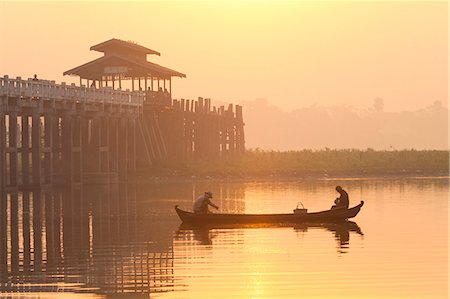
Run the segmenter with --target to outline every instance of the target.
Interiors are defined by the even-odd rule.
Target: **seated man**
[[[217,209],[219,209],[219,207],[212,203],[210,199],[213,197],[212,193],[210,192],[205,192],[205,194],[197,198],[193,206],[193,209],[194,213],[209,213],[208,206],[209,205]]]
[[[333,209],[338,208],[344,208],[348,209],[349,203],[349,198],[348,193],[344,190],[343,190],[341,186],[337,186],[336,189],[336,191],[341,195],[335,201],[335,206],[334,204],[331,208]]]

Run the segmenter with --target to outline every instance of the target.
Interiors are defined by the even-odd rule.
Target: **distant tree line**
[[[258,147],[267,150],[284,150],[310,148],[316,149],[328,147],[338,149],[353,148],[364,149],[369,147],[379,150],[404,149],[448,149],[448,120],[449,110],[437,101],[422,109],[413,111],[389,112],[384,112],[384,101],[380,98],[375,98],[372,107],[365,109],[359,109],[346,105],[328,107],[316,106],[305,107],[288,112],[269,104],[265,99],[243,102],[246,139],[247,148],[254,148]]]

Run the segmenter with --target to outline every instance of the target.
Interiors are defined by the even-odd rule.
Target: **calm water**
[[[29,298],[210,298],[214,295],[222,298],[448,298],[448,211],[449,179],[370,180],[369,179],[339,180],[248,182],[155,183],[144,186],[63,190],[44,192],[11,193],[2,197],[0,225],[0,297]],[[329,208],[337,196],[334,187],[341,184],[349,193],[352,207],[364,199],[365,204],[358,216],[345,225],[321,224],[313,225],[219,228],[194,230],[182,226],[172,208],[176,204],[189,210],[195,196],[209,189],[215,194],[214,201],[226,212],[269,213],[286,213],[296,207],[299,200],[310,212]]]

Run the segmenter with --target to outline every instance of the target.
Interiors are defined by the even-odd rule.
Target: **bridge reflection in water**
[[[0,293],[22,293],[67,292],[103,294],[145,294],[170,291],[174,287],[172,236],[170,225],[164,227],[157,225],[158,217],[140,217],[143,209],[137,207],[136,192],[125,187],[118,188],[102,187],[87,189],[53,190],[49,191],[29,191],[5,193],[1,195],[0,252]]]

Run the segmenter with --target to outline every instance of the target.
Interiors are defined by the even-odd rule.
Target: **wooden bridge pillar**
[[[98,118],[86,118],[84,122],[82,145],[84,165],[83,170],[86,172],[90,172],[95,173],[100,172],[101,167],[100,158],[100,126]]]
[[[109,124],[108,119],[107,117],[103,116],[99,119],[100,133],[99,141],[100,161],[100,171],[103,172],[110,172],[110,135],[109,131],[110,129],[108,125]]]
[[[32,179],[34,187],[41,187],[41,127],[40,114],[33,114],[32,117]]]
[[[244,126],[243,115],[242,106],[237,105],[236,108],[236,149],[239,154],[243,154],[245,151],[245,141]]]
[[[62,138],[62,119],[59,115],[55,115],[52,120],[52,145],[51,149],[52,155],[52,183],[54,180],[55,176],[63,176],[63,168],[62,163],[63,159],[62,144],[61,136]]]
[[[17,160],[18,153],[17,122],[17,112],[9,112],[9,142],[7,150],[9,158],[9,187],[17,187],[18,183],[18,177],[17,164],[18,166]]]
[[[101,118],[97,116],[92,119],[91,126],[91,132],[90,145],[91,156],[92,160],[91,161],[93,169],[92,168],[93,172],[101,172],[101,134],[102,136],[101,128],[102,130],[101,122]]]
[[[72,173],[73,165],[73,156],[72,152],[73,142],[73,124],[70,115],[66,115],[63,116],[61,124],[61,130],[62,138],[61,142],[63,159],[63,173],[64,179],[66,184],[72,184],[73,180],[73,171]]]
[[[54,116],[48,113],[43,116],[44,123],[43,128],[44,132],[43,141],[43,147],[42,151],[43,157],[43,173],[44,175],[43,180],[45,184],[51,184],[53,175],[53,159],[52,155],[53,149],[53,144]]]
[[[126,117],[122,117],[120,118],[119,119],[119,141],[120,139],[118,150],[118,169],[119,179],[123,181],[127,181],[128,159],[128,127],[127,129],[128,124],[128,120]]]
[[[30,185],[30,171],[31,167],[30,162],[31,159],[30,154],[30,133],[29,135],[30,130],[29,115],[23,113],[22,118],[22,140],[21,151],[22,173],[22,183],[25,187]]]
[[[89,137],[90,123],[90,119],[86,117],[81,117],[80,131],[81,137],[81,144],[80,144],[82,155],[82,166],[83,172],[88,172],[91,168],[89,165],[90,154],[89,145]]]
[[[6,147],[6,130],[5,119],[5,115],[0,109],[0,195],[1,197],[1,193],[5,190],[6,184],[6,161],[5,163],[6,157],[5,149]],[[0,250],[1,252],[1,247]]]
[[[129,118],[127,122],[128,130],[128,140],[127,138],[128,146],[128,150],[127,148],[128,154],[127,153],[128,160],[128,164],[127,171],[132,173],[136,172],[136,121],[137,120]]]
[[[228,108],[227,115],[228,115],[227,124],[228,128],[229,144],[229,151],[230,155],[234,155],[235,153],[236,145],[235,126],[234,117],[233,106],[231,103]]]
[[[84,117],[80,116],[75,116],[71,118],[73,123],[71,127],[71,146],[70,151],[72,163],[72,172],[73,176],[72,178],[72,182],[77,183],[82,183],[83,179],[83,175],[84,167],[83,163],[86,152],[83,151],[83,144],[84,140],[83,139]]]
[[[119,166],[119,128],[120,130],[119,118],[115,117],[113,117],[108,119],[108,124],[109,130],[108,135],[109,133],[109,167],[110,171],[114,172],[118,172]]]

